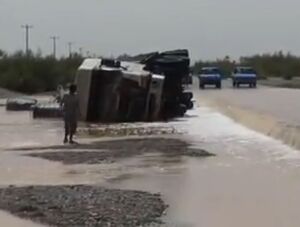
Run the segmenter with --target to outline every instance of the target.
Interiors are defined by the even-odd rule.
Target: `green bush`
[[[81,56],[76,55],[71,58],[65,58],[55,59],[52,57],[43,57],[39,54],[35,55],[31,53],[28,57],[23,52],[19,51],[11,55],[7,55],[2,51],[0,51],[0,74],[0,87],[4,87],[13,90],[17,91],[31,94],[32,93],[52,91],[55,90],[58,84],[65,84],[73,81],[77,69],[83,60]]]

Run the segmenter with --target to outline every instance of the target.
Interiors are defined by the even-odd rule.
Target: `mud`
[[[62,162],[65,164],[88,164],[111,163],[115,162],[120,159],[128,158],[149,153],[160,153],[169,157],[179,156],[202,157],[206,157],[213,156],[213,154],[201,149],[190,148],[190,144],[184,141],[175,139],[161,138],[145,138],[141,139],[125,139],[102,142],[96,142],[89,144],[73,146],[58,146],[56,151],[32,153],[28,154],[28,156],[42,158],[49,160]],[[74,151],[74,148],[86,151]],[[99,151],[88,151],[90,149]],[[47,147],[43,147],[43,149],[47,149]]]
[[[161,199],[159,194],[152,194],[144,192],[125,190],[110,189],[94,186],[88,186],[79,185],[75,186],[48,186],[12,187],[0,189],[1,198],[0,203],[0,208],[20,217],[33,220],[33,221],[51,226],[76,226],[80,227],[97,226],[143,226],[150,223],[159,223],[158,218],[162,216],[167,207]]]

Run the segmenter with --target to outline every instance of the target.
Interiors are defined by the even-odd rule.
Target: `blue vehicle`
[[[222,85],[222,78],[221,73],[218,67],[203,67],[199,76],[199,88],[204,89],[206,85],[215,85],[217,89],[218,88],[221,89]]]
[[[250,86],[248,87],[252,87],[255,88],[257,84],[257,74],[255,70],[253,68],[249,67],[236,67],[234,70],[232,78],[233,82],[233,87],[238,87],[243,84],[246,84]]]

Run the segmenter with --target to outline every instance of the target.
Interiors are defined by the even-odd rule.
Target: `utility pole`
[[[72,56],[72,47],[74,43],[72,42],[68,42],[69,52],[69,58],[73,57]]]
[[[29,56],[29,30],[33,28],[33,26],[31,25],[26,24],[21,26],[24,30],[25,28],[25,34],[26,50],[26,55]]]
[[[49,38],[53,40],[53,56],[55,60],[56,58],[56,41],[60,38],[57,36],[52,36]]]
[[[81,46],[79,49],[79,53],[82,58],[83,55],[83,48]]]

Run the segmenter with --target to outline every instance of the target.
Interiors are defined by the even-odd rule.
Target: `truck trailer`
[[[113,59],[85,59],[78,70],[75,81],[77,85],[82,120],[92,122],[119,122],[142,121],[153,121],[169,119],[169,118],[183,116],[187,110],[193,107],[192,99],[193,95],[189,92],[184,92],[183,80],[190,72],[189,66],[190,62],[187,50],[168,51],[167,52],[146,54],[138,60],[130,59],[132,60],[121,61]]]

